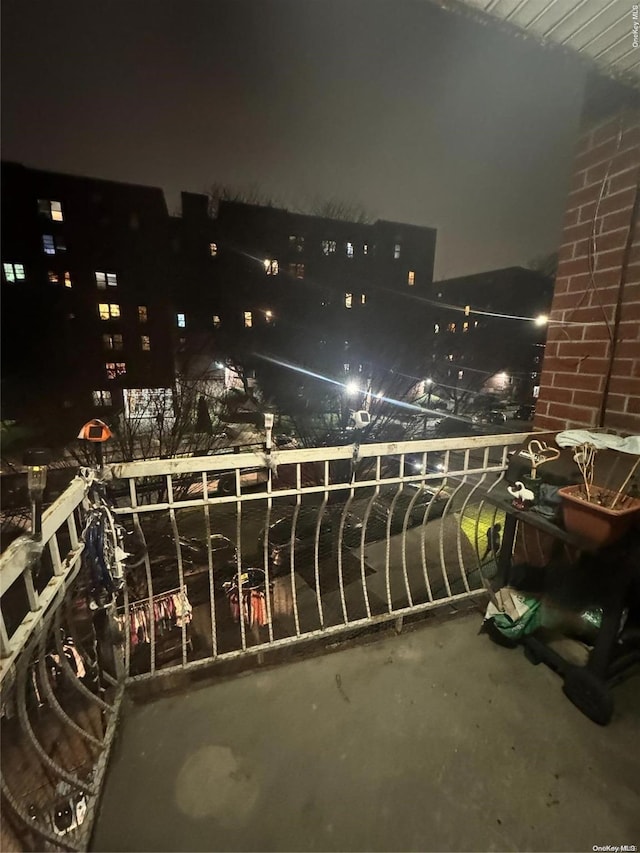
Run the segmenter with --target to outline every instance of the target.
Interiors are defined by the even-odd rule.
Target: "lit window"
[[[353,243],[347,241],[346,246],[346,254],[348,258],[353,258],[354,254],[354,248]]]
[[[112,402],[111,391],[94,390],[92,393],[92,397],[94,406],[99,407],[111,406]]]
[[[40,213],[55,221],[63,221],[63,216],[61,203],[59,201],[39,200],[38,203],[38,208]]]
[[[465,316],[469,316],[470,314],[470,305],[465,305],[464,312]]]
[[[140,338],[141,348],[144,351],[150,351],[151,347],[150,346],[150,337],[146,335],[142,335]]]
[[[463,370],[459,370],[458,373],[457,377],[459,380],[463,378],[464,372]]]
[[[43,251],[47,254],[54,254],[66,251],[66,244],[63,238],[59,236],[47,235],[42,235]]]
[[[120,317],[120,307],[118,304],[114,304],[100,303],[98,306],[99,315],[101,320],[106,320],[118,318]]]
[[[59,275],[53,271],[49,271],[48,274],[48,279],[50,283],[56,283],[56,285],[59,281]]]
[[[394,259],[399,259],[401,255],[401,245],[400,243],[396,243],[395,245],[394,243]]]
[[[469,323],[465,321],[463,324],[462,328],[463,332],[464,333],[468,332],[469,328]]]
[[[270,310],[266,310],[264,313],[267,324],[271,324],[273,321],[273,312]]]
[[[64,286],[68,288],[72,288],[72,283],[70,274],[67,270],[64,273]]]
[[[244,327],[247,328],[251,328],[252,326],[252,312],[250,311],[245,311],[243,315],[244,319]]]
[[[336,241],[332,240],[322,240],[322,248],[323,254],[327,255],[332,254],[336,252]]]
[[[448,354],[447,358],[449,361],[453,361],[453,354]]]
[[[364,243],[366,244],[363,244],[363,254],[366,255],[368,254],[368,244]]]
[[[218,252],[217,244],[215,243],[210,243],[209,246],[210,252],[210,256],[212,257],[216,257]]]
[[[434,333],[436,334],[440,332],[440,326],[437,322],[435,325],[434,323]]]
[[[97,272],[95,274],[96,284],[98,289],[106,289],[108,285],[109,287],[113,287],[117,286],[117,275],[114,273]]]
[[[264,267],[267,275],[277,275],[279,271],[278,261],[274,259],[265,259],[264,263]]]
[[[456,324],[454,323],[449,323],[447,327],[447,331],[456,333],[455,332],[456,330]]]
[[[361,299],[360,301],[362,305],[366,304],[366,294],[361,294]]]
[[[177,322],[177,326],[180,328],[185,328],[186,326],[186,318],[184,313],[177,313],[176,318]]]
[[[305,271],[305,265],[302,263],[290,263],[288,267],[289,274],[293,277],[299,279],[304,279]]]
[[[407,282],[409,286],[413,286],[415,283],[415,272],[413,271],[409,271],[408,273]]]
[[[344,301],[345,307],[349,309],[352,308],[352,294],[350,293],[345,293],[345,297]]]
[[[350,364],[348,363],[344,363],[343,365],[345,374],[346,373],[348,373],[350,369]]]
[[[114,334],[112,335],[106,334],[102,336],[104,349],[110,350],[114,350],[121,351],[123,348],[123,338],[121,334]]]
[[[358,372],[362,373],[363,369],[363,364],[359,364],[358,367]]]
[[[303,251],[304,247],[304,237],[297,236],[289,236],[289,245],[290,249],[294,250],[299,253]]]
[[[5,278],[7,282],[16,282],[25,280],[25,273],[23,264],[4,263],[3,267]]]
[[[219,328],[221,325],[221,319],[219,315],[218,315],[213,314],[213,324],[214,328]]]
[[[479,324],[479,321],[474,321],[474,328],[477,328]]]
[[[123,362],[118,362],[116,363],[110,362],[105,363],[105,367],[107,379],[112,380],[120,376],[126,375],[126,364]]]
[[[147,306],[139,305],[138,308],[138,320],[141,324],[147,322],[148,318]]]

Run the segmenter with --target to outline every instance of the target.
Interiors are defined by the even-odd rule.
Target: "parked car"
[[[268,468],[251,468],[240,471],[240,489],[254,488],[267,482],[268,478]],[[223,472],[219,475],[217,486],[217,494],[228,496],[236,493],[236,473],[234,469],[233,471]]]
[[[206,542],[190,537],[179,537],[178,542],[182,559],[183,576],[190,599],[207,599],[209,595],[209,560]],[[149,560],[155,595],[177,586],[179,577],[176,540],[170,533],[155,538],[149,549]],[[238,564],[237,549],[234,542],[221,534],[213,534],[210,538],[214,583],[215,590],[222,589],[223,584],[235,575]],[[146,584],[146,574],[143,566],[137,569],[142,580]]]
[[[517,420],[528,421],[532,421],[535,411],[535,405],[531,404],[523,404],[516,410],[515,417]]]
[[[371,515],[377,524],[379,533],[380,525],[384,526],[385,534],[390,514],[391,518],[390,532],[395,534],[402,530],[408,513],[407,527],[413,527],[423,523],[428,508],[427,521],[441,517],[450,495],[443,490],[435,490],[424,486],[420,483],[404,483],[399,493],[396,485],[383,488],[374,500],[371,509]]]
[[[295,437],[288,434],[280,433],[282,434],[276,434],[274,438],[274,444],[277,448],[282,449],[291,449],[299,447],[299,443]]]
[[[289,570],[290,563],[292,531],[294,534],[294,555],[307,555],[314,551],[318,516],[318,507],[301,507],[296,518],[293,510],[277,519],[259,533],[258,540],[258,557],[264,553],[265,536],[267,540],[267,551],[269,563],[275,574]],[[337,541],[340,525],[340,514],[335,515],[327,510],[321,520],[319,534],[319,551],[327,551],[333,547],[333,542]],[[343,545],[350,547],[357,547],[361,541],[362,521],[350,513],[347,513],[343,530]]]
[[[493,410],[476,412],[472,417],[472,422],[477,425],[479,424],[500,425],[506,423],[507,415],[505,411],[501,409],[495,409]]]

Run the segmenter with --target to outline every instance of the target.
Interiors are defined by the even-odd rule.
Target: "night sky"
[[[584,70],[575,62],[440,9],[428,0],[110,0],[3,0],[3,157],[41,168],[164,187],[171,211],[177,206],[179,190],[202,191],[215,181],[242,187],[257,186],[287,204],[303,206],[317,195],[361,203],[373,217],[438,227],[437,279],[527,262],[556,248],[583,90]]]

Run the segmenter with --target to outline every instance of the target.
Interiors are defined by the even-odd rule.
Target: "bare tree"
[[[346,201],[337,197],[323,198],[317,195],[304,205],[304,209],[300,211],[314,216],[332,219],[347,221],[362,224],[370,224],[374,218],[366,209],[362,204],[356,201]]]
[[[206,192],[209,197],[209,215],[214,218],[218,215],[219,206],[222,201],[238,202],[247,204],[271,207],[284,207],[282,200],[270,194],[257,184],[251,184],[247,186],[240,186],[234,187],[222,182],[217,181],[212,183]]]

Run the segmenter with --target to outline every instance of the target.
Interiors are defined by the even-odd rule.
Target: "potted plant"
[[[562,501],[565,528],[597,546],[602,546],[618,540],[633,523],[634,518],[640,511],[640,498],[634,497],[626,491],[640,463],[640,436],[623,437],[580,429],[561,432],[556,437],[556,442],[560,447],[573,448],[573,456],[582,476],[582,482],[576,485],[562,487],[559,491]],[[603,448],[638,457],[620,486],[617,490],[594,484],[594,471],[597,452]]]

